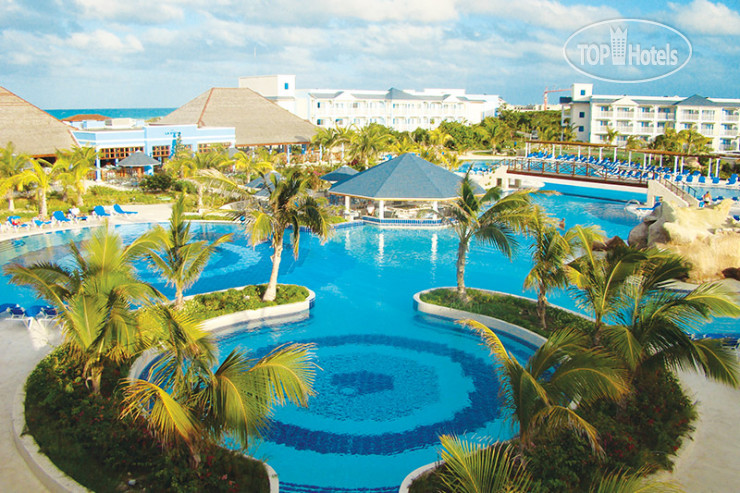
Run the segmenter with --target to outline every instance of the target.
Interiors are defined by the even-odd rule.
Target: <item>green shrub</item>
[[[185,310],[197,318],[202,320],[240,311],[259,309],[264,307],[305,301],[309,293],[305,287],[293,285],[278,285],[275,301],[261,301],[267,285],[248,285],[242,289],[229,289],[225,291],[196,295],[185,303]]]
[[[536,302],[512,296],[494,294],[474,289],[467,289],[470,302],[462,303],[457,296],[455,289],[436,289],[421,295],[421,300],[428,303],[493,317],[519,326],[544,336],[548,335],[540,326],[536,308]],[[551,328],[568,326],[581,329],[588,332],[593,330],[593,322],[570,312],[550,306],[548,306],[546,314],[547,327]]]
[[[136,491],[183,491],[188,492],[211,491],[240,491],[266,493],[269,489],[269,481],[262,463],[221,447],[209,446],[202,453],[203,461],[198,468],[189,467],[189,454],[185,447],[165,447],[151,435],[143,422],[130,419],[120,419],[120,395],[117,388],[118,381],[127,371],[126,365],[105,372],[101,395],[93,395],[85,388],[80,369],[69,356],[67,349],[62,346],[42,360],[27,380],[25,405],[27,428],[42,450],[60,469],[85,486],[97,492],[110,492],[130,490],[126,483],[134,479]]]
[[[168,191],[173,186],[174,180],[168,173],[156,173],[154,174],[145,176],[140,180],[139,185],[142,189],[149,191]]]

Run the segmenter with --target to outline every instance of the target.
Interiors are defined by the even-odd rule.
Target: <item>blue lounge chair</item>
[[[52,224],[52,221],[45,221],[38,219],[33,219],[33,223],[39,228],[43,228],[43,226]]]
[[[22,306],[16,304],[15,306],[10,306],[7,310],[10,314],[10,318],[13,319],[17,319],[21,320],[26,318],[26,313],[25,309],[21,307]]]
[[[138,212],[132,211],[123,211],[119,204],[115,204],[113,207],[113,211],[118,214],[124,215],[137,214],[138,214]]]
[[[71,223],[72,221],[66,217],[62,211],[57,210],[53,212],[52,217],[53,220],[59,223]]]
[[[715,184],[719,184],[720,182],[720,178],[718,177],[712,177],[712,183]]]
[[[727,182],[727,185],[735,185],[737,182],[738,184],[738,175],[736,174],[732,174]]]
[[[702,175],[698,177],[698,183],[703,184],[707,183],[706,182],[706,177]]]
[[[105,211],[105,209],[101,206],[99,205],[94,207],[93,212],[96,216],[101,217],[109,217],[112,215]]]

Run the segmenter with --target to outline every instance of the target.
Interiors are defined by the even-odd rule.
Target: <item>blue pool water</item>
[[[311,398],[308,409],[287,407],[276,410],[274,424],[263,439],[252,442],[250,453],[269,462],[278,472],[283,492],[345,491],[395,492],[404,476],[417,467],[437,459],[438,434],[447,433],[505,439],[514,433],[498,400],[499,385],[491,359],[474,334],[450,323],[416,313],[411,302],[413,293],[430,287],[454,285],[457,239],[451,230],[383,230],[370,225],[340,230],[325,245],[307,235],[302,238],[299,260],[286,253],[281,266],[280,282],[306,285],[317,293],[316,305],[307,318],[264,325],[254,324],[239,326],[221,338],[219,345],[222,356],[235,347],[244,347],[257,357],[288,341],[317,343],[317,396]],[[237,232],[234,242],[220,247],[191,294],[264,281],[270,276],[270,251],[266,244],[252,249],[236,225],[194,224],[192,229],[203,239],[227,232]],[[637,221],[623,209],[624,204],[577,196],[548,196],[537,198],[554,216],[565,218],[568,227],[578,224],[600,224],[607,234],[625,237]],[[468,285],[517,293],[530,266],[525,244],[513,263],[487,245],[474,244],[468,259],[466,280]],[[52,232],[0,244],[0,261],[4,264],[15,259],[27,262],[43,258],[66,259],[61,244],[84,239],[86,232]],[[2,300],[33,304],[32,296],[25,290],[0,283]],[[507,337],[503,342],[516,357],[525,360],[534,348]],[[142,233],[148,225],[128,225],[117,228],[128,241]],[[562,292],[551,295],[551,302],[574,309],[572,299]],[[142,266],[139,273],[168,294],[172,294]]]

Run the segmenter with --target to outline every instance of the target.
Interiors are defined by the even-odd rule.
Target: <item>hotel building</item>
[[[251,89],[300,117],[322,128],[346,127],[352,125],[361,127],[371,123],[383,124],[398,131],[412,131],[418,128],[432,130],[445,121],[477,123],[489,116],[496,116],[502,101],[498,95],[467,94],[464,89],[425,89],[421,91],[392,89],[386,90],[334,89],[295,89],[295,75],[275,75],[271,76],[240,77],[239,87]]]
[[[689,97],[664,97],[621,95],[593,95],[593,84],[577,83],[572,85],[571,96],[561,98],[563,121],[571,124],[576,134],[577,140],[594,143],[607,143],[607,131],[612,128],[620,133],[613,143],[621,146],[625,144],[629,136],[633,135],[650,140],[664,133],[666,128],[671,127],[678,131],[692,128],[711,140],[710,145],[715,152],[737,151],[739,142],[740,99],[731,99],[709,98],[697,95]]]

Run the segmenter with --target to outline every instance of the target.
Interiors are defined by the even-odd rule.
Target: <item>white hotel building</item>
[[[274,75],[272,76],[240,77],[238,86],[251,89],[297,115],[322,128],[346,127],[352,125],[361,127],[371,123],[378,123],[400,131],[412,131],[418,128],[433,129],[446,120],[464,123],[477,123],[489,116],[496,116],[502,101],[498,95],[466,94],[465,89],[426,89],[422,91],[391,89],[386,91],[350,89],[295,89],[295,75]]]
[[[577,83],[572,85],[571,97],[561,98],[563,121],[569,120],[575,131],[577,140],[594,143],[607,143],[606,135],[608,128],[617,130],[619,135],[614,143],[621,146],[625,144],[628,136],[634,135],[651,140],[664,133],[666,127],[672,127],[677,131],[693,128],[706,137],[710,138],[713,150],[718,152],[737,151],[739,142],[740,99],[730,99],[708,98],[696,95],[687,98],[678,96],[664,97],[617,95],[593,95],[593,84]]]

